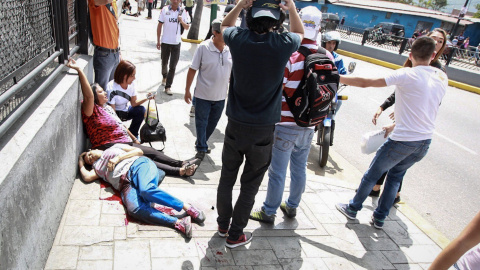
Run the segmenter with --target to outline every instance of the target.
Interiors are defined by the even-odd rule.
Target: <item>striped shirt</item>
[[[304,62],[305,58],[300,52],[296,51],[291,56],[285,68],[283,82],[284,90],[287,96],[291,97],[297,88],[301,81],[303,77],[304,73]],[[285,98],[282,94],[281,121],[277,124],[288,125],[296,125],[293,115],[290,110]],[[318,48],[316,41],[307,39],[303,39],[301,45],[309,49],[314,53],[317,52]],[[332,55],[327,50],[327,56],[333,61],[334,59]]]

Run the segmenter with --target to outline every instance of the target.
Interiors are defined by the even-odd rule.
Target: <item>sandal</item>
[[[193,176],[195,173],[199,166],[197,164],[189,162],[187,162],[181,167],[184,169],[184,173],[182,174],[180,174],[180,176],[185,177]],[[193,169],[193,173],[192,171]],[[189,172],[190,170],[190,174]]]

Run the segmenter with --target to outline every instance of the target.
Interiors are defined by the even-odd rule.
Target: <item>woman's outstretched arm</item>
[[[80,68],[76,65],[76,61],[73,59],[69,59],[67,66],[77,71],[78,73],[81,86],[82,93],[84,98],[84,100],[82,104],[82,110],[85,114],[86,116],[90,116],[93,114],[94,102],[94,95],[87,78],[86,76]]]

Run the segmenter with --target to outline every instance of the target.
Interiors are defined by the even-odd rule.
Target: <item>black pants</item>
[[[221,176],[217,192],[217,206],[218,216],[217,220],[219,227],[227,229],[232,218],[231,225],[228,236],[234,239],[243,234],[243,230],[246,226],[248,222],[249,216],[254,204],[256,195],[265,173],[269,166],[271,161],[273,141],[274,125],[264,126],[249,126],[240,124],[229,120],[226,128],[224,144],[222,155],[222,165]],[[240,194],[233,209],[232,205],[232,191],[236,181],[238,172],[241,165],[243,162],[245,156],[245,165],[240,180]]]
[[[162,70],[162,74],[163,78],[166,78],[166,83],[165,88],[170,88],[173,83],[173,81],[175,74],[176,67],[178,63],[180,55],[180,51],[181,43],[174,45],[163,43],[161,43],[161,50]],[[169,61],[170,59],[170,63],[168,63]]]
[[[379,186],[383,185],[384,182],[387,175],[388,171],[384,173],[377,181],[376,185],[381,185]],[[403,180],[402,182],[401,180],[400,185],[398,191],[399,192],[401,192]]]
[[[180,168],[182,167],[183,161],[173,159],[169,157],[162,152],[155,149],[151,147],[132,143],[127,143],[127,144],[140,149],[143,151],[143,155],[149,158],[156,164],[157,168],[161,169],[161,170],[165,171],[166,175],[176,176],[180,176]],[[101,150],[105,150],[114,145],[116,143],[109,143],[96,148]]]
[[[185,9],[189,15],[190,16],[190,20],[193,21],[193,6],[191,7],[185,7]]]
[[[147,17],[150,18],[152,18],[152,13],[153,3],[147,3],[148,13]]]

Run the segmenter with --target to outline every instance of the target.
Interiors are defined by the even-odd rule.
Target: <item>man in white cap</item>
[[[262,207],[251,212],[250,219],[268,223],[274,223],[276,211],[279,207],[287,217],[294,218],[306,185],[306,166],[311,144],[314,133],[314,127],[301,127],[297,125],[283,95],[282,100],[281,121],[275,125],[274,140],[272,155],[272,160],[268,172],[269,179],[268,186],[267,195]],[[309,6],[302,9],[299,14],[305,30],[301,46],[307,48],[313,53],[317,52],[318,46],[316,42],[320,27],[322,17],[322,13],[314,6]],[[291,97],[302,80],[304,73],[304,64],[305,56],[297,50],[291,56],[285,68],[283,83],[285,94]],[[282,203],[282,197],[284,190],[287,167],[290,162],[291,181],[289,198]],[[333,60],[333,56],[329,52],[325,50],[326,54]]]
[[[280,119],[282,91],[282,84],[284,68],[291,54],[298,49],[304,31],[293,0],[286,0],[283,6],[279,0],[240,0],[233,10],[226,16],[222,24],[223,37],[230,50],[233,60],[233,65],[226,112],[228,118],[222,155],[222,170],[217,192],[218,234],[224,237],[228,235],[226,242],[227,248],[234,248],[249,243],[252,238],[252,233],[243,231],[247,224],[260,185],[271,160],[273,140],[273,132],[276,124]],[[235,184],[240,167],[245,158],[245,164],[241,179],[240,193],[234,208],[232,204],[232,191]],[[279,29],[285,19],[285,15],[279,8],[290,11],[291,32],[279,34],[273,31]],[[234,27],[238,16],[243,8],[248,8],[246,16],[248,29]]]

